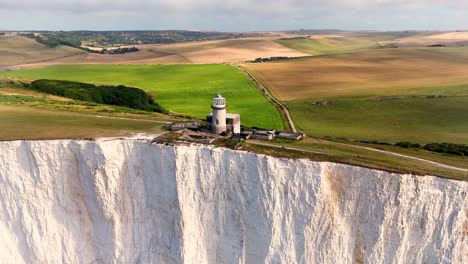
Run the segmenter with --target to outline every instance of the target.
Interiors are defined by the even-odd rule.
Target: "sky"
[[[176,29],[230,31],[255,31],[309,29],[377,30],[459,30],[468,29],[468,0],[0,0],[0,30],[155,30]]]

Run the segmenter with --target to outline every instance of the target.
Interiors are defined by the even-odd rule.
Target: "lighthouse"
[[[212,110],[212,130],[214,133],[218,133],[218,134],[226,131],[226,99],[219,94],[217,96],[213,98],[213,101],[211,106]]]
[[[213,112],[206,116],[207,124],[208,128],[214,133],[220,134],[227,131],[230,131],[234,134],[240,134],[240,114],[228,113],[226,111],[227,106],[226,103],[226,99],[219,93],[215,98],[214,96],[211,106]]]

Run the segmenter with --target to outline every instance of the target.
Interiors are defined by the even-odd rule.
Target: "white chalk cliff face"
[[[55,141],[24,141],[0,142],[0,263],[362,263],[468,263],[468,182],[396,174],[333,163],[283,159],[204,146],[167,146],[135,140],[87,141],[59,140]]]

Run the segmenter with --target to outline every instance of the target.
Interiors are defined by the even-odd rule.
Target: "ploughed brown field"
[[[183,57],[192,63],[211,63],[234,62],[240,62],[254,59],[260,57],[272,57],[276,56],[291,57],[300,57],[310,55],[305,53],[288,48],[273,41],[277,38],[268,37],[263,38],[255,38],[235,39],[211,41],[185,43],[162,45],[144,45],[140,47],[143,49],[153,50],[170,54],[176,54]]]

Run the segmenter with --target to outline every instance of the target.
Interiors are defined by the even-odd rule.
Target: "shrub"
[[[142,90],[137,88],[127,87],[122,85],[114,86],[99,86],[92,84],[76,82],[56,80],[38,80],[31,83],[30,88],[39,91],[55,95],[83,101],[112,105],[123,106],[148,111],[165,112],[163,108],[154,101],[153,97]]]
[[[451,154],[461,156],[468,156],[468,146],[466,145],[459,144],[445,143],[432,143],[424,146],[424,149],[430,151],[434,152]]]
[[[397,146],[404,148],[419,148],[423,147],[421,145],[417,143],[405,142],[398,142],[394,145]]]

